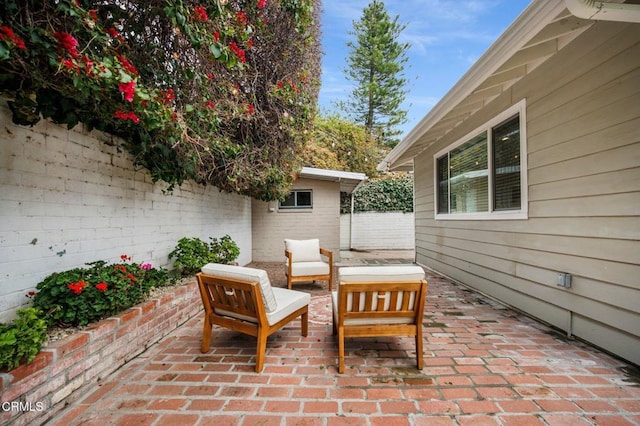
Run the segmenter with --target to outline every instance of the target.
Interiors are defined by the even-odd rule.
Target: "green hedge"
[[[392,211],[413,212],[413,176],[408,174],[391,174],[383,177],[370,180],[363,185],[354,192],[354,212],[388,212]],[[341,192],[341,213],[349,213],[351,210],[351,196]]]

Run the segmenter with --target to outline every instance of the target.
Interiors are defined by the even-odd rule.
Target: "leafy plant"
[[[152,288],[170,283],[168,270],[156,269],[149,264],[130,263],[131,256],[121,255],[122,262],[117,264],[109,264],[103,261],[88,263],[88,268],[78,268],[51,274],[36,286],[37,291],[33,298],[33,306],[41,310],[44,314],[48,325],[81,326],[118,313],[144,300]]]
[[[379,143],[367,133],[364,127],[336,114],[326,116],[315,116],[312,138],[308,141],[302,154],[304,165],[320,168],[364,173],[368,176],[373,177],[379,174],[376,168],[378,164],[385,156],[388,148]]]
[[[177,0],[132,0],[123,2],[94,0],[7,0],[0,3],[0,91],[7,100],[16,124],[33,125],[43,117],[71,128],[79,123],[122,137],[123,147],[134,156],[136,164],[146,167],[154,180],[167,182],[170,189],[186,180],[215,185],[222,190],[269,201],[284,197],[290,188],[316,107],[320,75],[319,0],[204,0],[196,2]]]
[[[210,250],[214,253],[215,257],[215,262],[218,263],[229,264],[235,261],[238,257],[240,252],[238,246],[232,239],[229,235],[225,235],[219,240],[215,238],[211,238],[210,246]]]
[[[387,175],[377,179],[373,179],[367,182],[354,193],[354,211],[359,212],[372,211],[379,212],[399,211],[406,212],[413,212],[413,180],[411,175],[402,173],[396,173]],[[341,213],[349,213],[351,210],[351,198],[345,194],[341,194]]]
[[[239,255],[239,248],[229,235],[225,235],[219,239],[210,237],[211,242],[207,243],[196,237],[192,238],[183,237],[178,242],[175,248],[168,255],[170,259],[175,258],[174,266],[175,270],[183,276],[192,275],[200,271],[201,268],[208,263],[222,263],[229,264],[236,260]]]
[[[40,351],[42,344],[46,341],[47,335],[47,326],[46,322],[42,317],[42,313],[36,308],[29,307],[21,309],[16,312],[17,317],[10,325],[0,324],[0,368],[13,369],[23,362],[30,363]]]

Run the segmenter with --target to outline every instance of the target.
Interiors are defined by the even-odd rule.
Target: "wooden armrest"
[[[333,259],[333,251],[328,249],[322,248],[320,248],[320,254],[328,257],[329,259],[329,263],[331,263],[332,265]]]
[[[290,251],[289,250],[285,250],[285,257],[289,259],[290,261],[292,256],[292,255]]]

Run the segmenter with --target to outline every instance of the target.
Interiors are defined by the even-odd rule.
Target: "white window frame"
[[[434,220],[497,220],[528,219],[528,188],[527,177],[528,173],[527,156],[526,113],[526,99],[523,99],[511,107],[439,152],[433,156],[434,207]],[[483,132],[487,133],[488,169],[488,196],[489,208],[487,212],[458,213],[438,213],[438,159],[461,145],[469,141]],[[519,210],[494,210],[494,185],[492,173],[493,163],[492,128],[497,126],[515,116],[519,115],[520,137],[520,183],[521,205]]]
[[[277,204],[280,210],[309,210],[313,209],[313,189],[295,189],[290,192],[289,196],[295,195],[295,206],[283,206],[281,201]],[[310,205],[306,205],[300,206],[297,205],[297,193],[309,193],[310,201]]]

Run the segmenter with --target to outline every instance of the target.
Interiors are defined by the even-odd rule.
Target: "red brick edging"
[[[91,325],[83,330],[44,346],[32,363],[20,366],[13,370],[0,374],[1,385],[0,398],[0,424],[41,424],[69,404],[82,396],[84,390],[100,381],[200,312],[202,305],[195,281],[179,286],[162,296],[148,300],[117,315]]]

